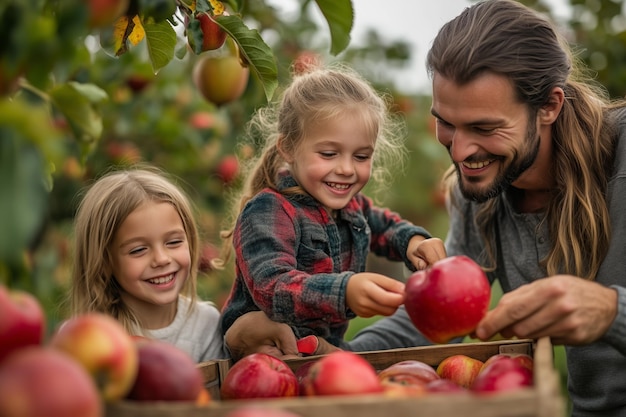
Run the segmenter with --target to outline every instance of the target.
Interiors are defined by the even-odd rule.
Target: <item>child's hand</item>
[[[437,261],[442,259],[447,256],[444,244],[442,240],[438,238],[425,239],[423,236],[415,235],[409,242],[407,249],[407,257],[418,270],[424,269]]]
[[[349,308],[358,316],[367,318],[377,315],[383,315],[388,316],[393,314],[404,301],[404,283],[389,277],[380,274],[372,273],[357,273],[350,278],[347,285],[346,294],[346,302]]]

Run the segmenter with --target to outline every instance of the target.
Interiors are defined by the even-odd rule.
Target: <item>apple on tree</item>
[[[404,303],[408,314],[413,323],[420,332],[431,341],[435,343],[446,343],[456,337],[466,336],[474,331],[477,325],[485,315],[489,307],[491,293],[490,284],[486,275],[480,266],[466,255],[448,257],[436,262],[427,269],[418,271],[412,274],[407,281],[405,289],[405,299]]]
[[[0,363],[7,356],[14,351],[27,346],[36,345],[40,345],[44,342],[46,318],[42,306],[35,296],[25,291],[10,289],[0,284]]]
[[[81,365],[68,355],[46,346],[27,346],[10,354],[0,365],[0,417],[100,417],[104,416],[103,406],[96,386],[92,378]]]
[[[134,383],[138,368],[138,354],[135,341],[119,322],[112,317],[102,313],[90,313],[73,317],[62,323],[52,336],[49,345],[56,350],[64,352],[81,364],[94,379],[102,396],[105,401],[118,400],[125,397]]]
[[[225,42],[227,34],[215,21],[213,16],[205,12],[201,12],[192,17],[187,27],[188,33],[188,43],[194,53],[199,54],[206,51],[215,50],[221,47]],[[224,12],[225,16],[228,13]]]
[[[92,28],[101,28],[113,25],[117,18],[121,17],[127,10],[131,0],[82,0],[87,3],[89,14],[89,26]]]
[[[261,398],[294,397],[299,395],[298,379],[293,371],[283,360],[265,353],[258,352],[243,357],[232,366],[223,380],[220,390],[221,400],[227,400]]]

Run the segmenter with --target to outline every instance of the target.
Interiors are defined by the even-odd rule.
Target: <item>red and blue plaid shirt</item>
[[[348,280],[353,274],[365,271],[369,251],[394,261],[403,261],[410,269],[414,269],[406,257],[408,242],[414,235],[431,236],[425,229],[414,225],[388,209],[376,207],[368,197],[358,194],[333,218],[321,204],[308,195],[284,195],[275,190],[265,189],[248,202],[240,214],[234,230],[233,241],[236,257],[236,277],[229,297],[222,311],[222,332],[226,331],[238,317],[250,311],[263,310],[271,320],[290,324],[298,338],[313,334],[324,338],[337,346],[341,345],[348,323],[356,315],[346,306],[346,288]],[[281,189],[298,185],[291,176],[282,178]]]

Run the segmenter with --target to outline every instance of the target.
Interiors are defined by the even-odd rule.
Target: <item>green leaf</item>
[[[90,143],[98,140],[102,133],[103,128],[101,115],[98,113],[97,105],[108,98],[107,94],[97,86],[90,84],[83,84],[71,82],[54,87],[49,93],[53,103],[63,114],[79,140]]]
[[[346,48],[350,42],[350,33],[353,26],[354,12],[351,0],[314,0],[317,4],[328,23],[331,36],[331,53],[336,56]]]
[[[256,75],[262,84],[267,100],[271,99],[278,85],[278,76],[275,58],[271,49],[264,41],[257,30],[248,28],[240,17],[234,16],[221,15],[215,17],[215,20],[239,46],[239,52],[247,62],[250,68]]]
[[[175,31],[169,22],[167,20],[157,23],[149,23],[143,22],[148,50],[153,69],[156,74],[162,68],[168,64],[174,57],[177,38]]]

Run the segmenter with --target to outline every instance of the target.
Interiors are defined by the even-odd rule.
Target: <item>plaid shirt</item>
[[[319,202],[307,195],[284,195],[274,190],[265,189],[248,202],[239,217],[234,230],[233,240],[236,256],[236,277],[229,297],[222,312],[222,332],[226,331],[238,317],[250,311],[263,310],[272,320],[289,324],[298,338],[311,334],[326,338],[329,342],[340,346],[349,322],[356,315],[346,306],[346,288],[348,280],[353,274],[365,271],[368,251],[395,261],[403,261],[410,269],[414,269],[406,257],[408,242],[414,235],[430,236],[426,230],[402,219],[397,213],[373,206],[371,200],[362,194],[357,195],[333,218]],[[282,179],[280,189],[296,186],[295,180],[288,175]],[[347,242],[342,237],[351,237]]]

